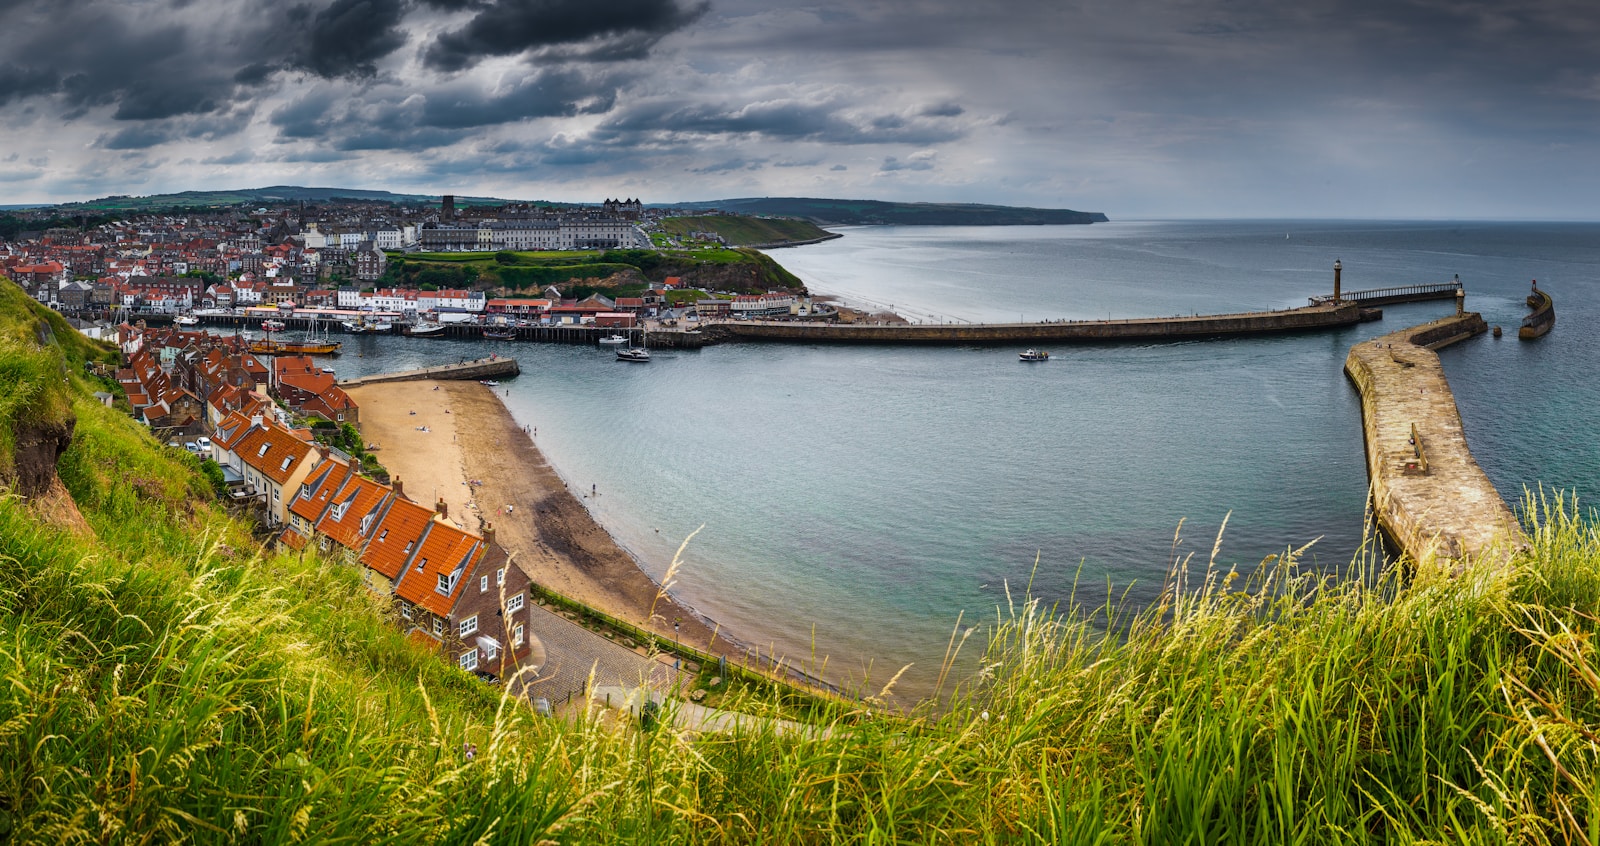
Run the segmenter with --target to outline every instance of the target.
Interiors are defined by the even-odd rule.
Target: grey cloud
[[[98,145],[111,150],[133,150],[146,149],[171,140],[171,134],[167,129],[146,125],[127,127],[101,139]]]
[[[312,19],[299,54],[294,57],[293,63],[325,78],[345,76],[369,77],[376,73],[376,62],[405,45],[406,37],[400,26],[406,7],[403,0],[337,0],[317,13]]]
[[[49,69],[20,66],[12,63],[0,64],[0,107],[13,100],[53,92],[58,89],[61,83],[59,74]]]
[[[596,54],[603,57],[605,43],[619,41],[626,46],[618,56],[636,58],[662,37],[689,25],[705,13],[710,4],[703,2],[683,8],[674,0],[614,0],[600,4],[591,0],[500,0],[479,7],[478,13],[463,28],[440,35],[423,53],[427,66],[446,72],[466,69],[485,57],[518,55],[530,50],[590,43],[602,51]]]
[[[847,166],[841,164],[837,164],[830,168],[830,172],[842,172],[848,170]]]
[[[753,103],[741,106],[702,104],[679,105],[663,102],[641,104],[604,122],[596,133],[602,139],[678,133],[701,136],[757,136],[773,140],[812,141],[840,144],[904,143],[927,144],[961,138],[965,130],[944,120],[908,120],[901,115],[883,114],[857,119],[846,115],[847,105],[831,99],[822,101],[784,100]]]
[[[935,166],[930,157],[914,157],[908,161],[902,161],[892,155],[885,158],[880,168],[880,172],[913,171],[926,171],[933,170]]]
[[[752,171],[761,169],[764,165],[764,160],[752,160],[739,157],[712,164],[688,169],[690,173],[712,174],[736,171]]]
[[[465,128],[499,124],[529,118],[603,113],[612,110],[616,95],[616,82],[607,77],[596,78],[574,71],[540,71],[505,93],[485,95],[463,84],[430,91],[418,119],[420,125],[444,128]]]

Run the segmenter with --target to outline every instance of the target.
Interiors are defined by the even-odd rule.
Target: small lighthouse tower
[[[1342,263],[1337,258],[1333,265],[1334,277],[1333,295],[1332,299],[1335,304],[1341,301],[1341,279]]]

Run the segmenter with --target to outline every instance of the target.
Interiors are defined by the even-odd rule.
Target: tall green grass
[[[1524,506],[1530,542],[1504,569],[1470,568],[1456,579],[1422,573],[1409,583],[1363,559],[1339,577],[1302,572],[1291,553],[1244,573],[1207,568],[1175,572],[1160,603],[1145,609],[1018,596],[984,625],[956,632],[950,650],[982,653],[976,677],[950,680],[939,704],[904,714],[827,702],[807,714],[818,731],[778,733],[775,722],[749,721],[732,734],[692,736],[665,724],[650,731],[598,707],[549,721],[405,641],[351,567],[265,547],[216,505],[192,460],[159,446],[134,423],[82,397],[82,385],[68,396],[78,428],[59,469],[90,530],[47,526],[18,499],[0,496],[0,841],[20,843],[240,842],[871,843],[1600,843],[1600,660],[1594,644],[1600,605],[1600,531],[1570,500],[1531,497]],[[743,687],[722,697],[718,708],[761,716],[792,714],[774,695]]]

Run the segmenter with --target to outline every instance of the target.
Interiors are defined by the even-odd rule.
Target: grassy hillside
[[[91,401],[74,373],[92,348],[64,339],[37,341],[42,312],[7,295],[0,313],[0,361],[59,361],[69,374],[62,390],[23,416],[76,414],[77,428],[59,471],[91,529],[75,531],[47,524],[15,497],[0,497],[0,842],[14,843],[249,842],[554,843],[1600,843],[1600,668],[1594,611],[1600,604],[1600,534],[1566,502],[1538,502],[1532,547],[1508,570],[1398,582],[1360,570],[1337,582],[1300,574],[1288,555],[1255,573],[1177,573],[1161,605],[1138,614],[1069,603],[1056,608],[1020,597],[983,628],[956,632],[956,648],[987,649],[980,678],[957,686],[944,708],[900,715],[834,706],[815,717],[826,733],[777,736],[766,725],[694,739],[593,716],[547,721],[406,644],[348,567],[266,549],[211,501],[193,458],[160,446],[130,420]],[[748,697],[721,706],[761,714],[769,704]],[[463,759],[463,742],[479,744],[475,762]]]
[[[642,250],[413,253],[392,253],[382,285],[432,285],[442,288],[491,284],[513,292],[537,291],[550,284],[577,291],[572,284],[586,282],[583,290],[595,289],[592,282],[623,273],[648,283],[661,284],[668,276],[678,276],[691,285],[739,291],[775,288],[804,288],[803,283],[770,257],[754,250],[731,249],[646,251]]]
[[[717,214],[691,217],[664,218],[660,223],[662,231],[681,238],[697,231],[714,232],[735,246],[807,241],[828,237],[829,233],[809,221],[789,218],[763,218],[740,215]]]

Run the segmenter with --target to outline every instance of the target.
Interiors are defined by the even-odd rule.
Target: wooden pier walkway
[[[1449,573],[1472,562],[1503,562],[1523,541],[1516,517],[1471,456],[1463,431],[1462,421],[1435,350],[1485,332],[1488,328],[1479,313],[1459,313],[1453,316],[1406,329],[1355,345],[1347,356],[1345,371],[1360,393],[1373,510],[1381,528],[1417,566]]]

